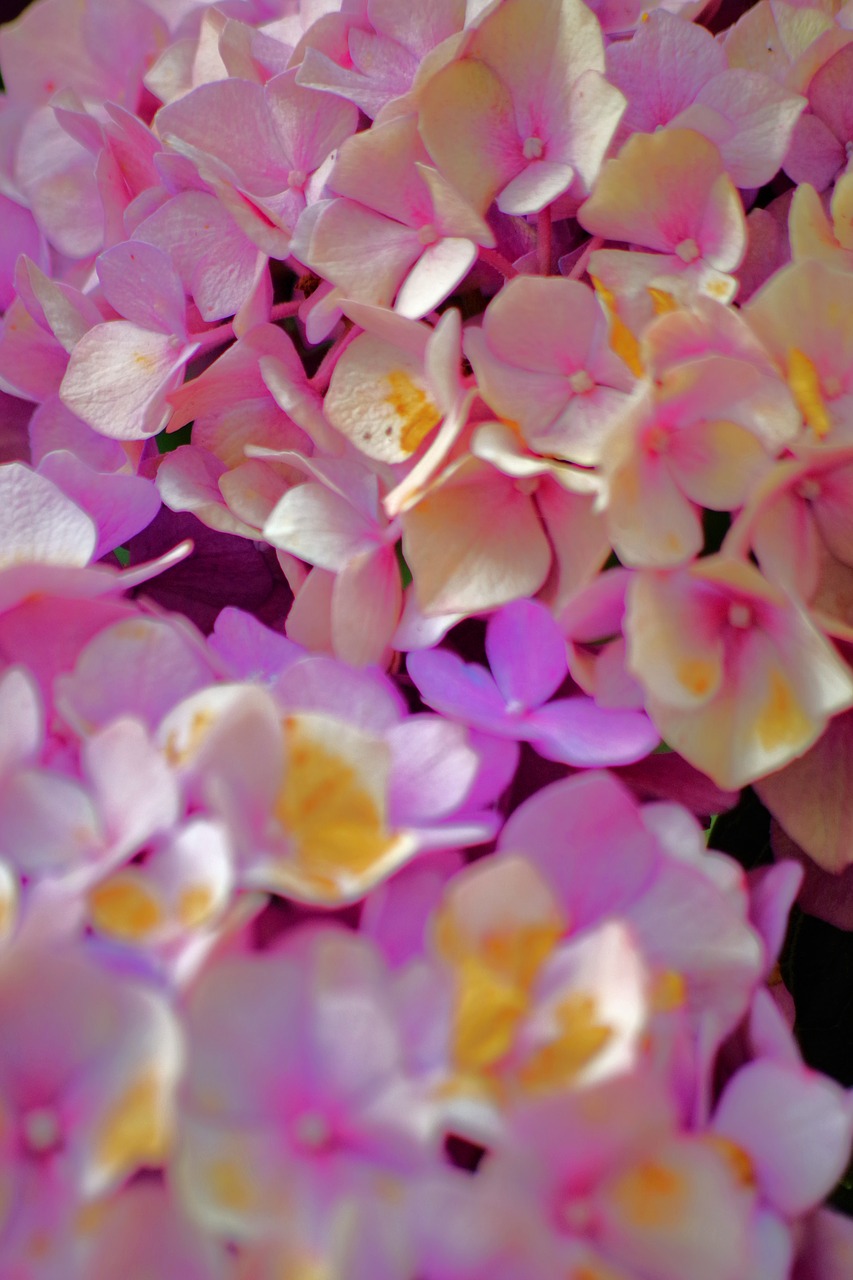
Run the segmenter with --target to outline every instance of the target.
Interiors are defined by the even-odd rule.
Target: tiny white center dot
[[[699,258],[700,251],[695,239],[689,238],[680,242],[675,248],[675,254],[684,262],[688,264]]]
[[[61,1140],[61,1128],[59,1118],[55,1110],[48,1107],[30,1109],[22,1118],[22,1130],[25,1143],[31,1152],[38,1154],[46,1153],[59,1145]]]
[[[741,629],[746,629],[753,623],[753,613],[751,608],[746,604],[742,602],[734,602],[729,606],[728,617],[729,624],[734,627]]]
[[[584,394],[592,390],[595,385],[594,381],[590,374],[585,370],[580,370],[570,375],[568,379],[569,385],[575,394]]]

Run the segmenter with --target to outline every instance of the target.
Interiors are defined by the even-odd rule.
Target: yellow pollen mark
[[[770,692],[756,722],[756,732],[763,747],[768,751],[782,745],[794,745],[807,741],[815,728],[799,704],[790,685],[778,670],[772,670],[770,676]]]
[[[76,1214],[74,1220],[75,1233],[80,1236],[90,1236],[99,1230],[108,1213],[108,1201],[101,1200],[82,1206]]]
[[[728,300],[731,286],[727,280],[711,279],[703,284],[703,289],[706,294],[712,297],[717,298],[724,302]]]
[[[652,287],[648,287],[647,291],[652,301],[655,314],[658,315],[669,313],[678,310],[678,304],[675,298],[670,292],[660,289]]]
[[[599,1020],[595,999],[587,994],[575,993],[562,1002],[556,1011],[558,1034],[555,1040],[543,1046],[523,1065],[518,1074],[519,1081],[525,1089],[546,1090],[557,1089],[572,1081],[601,1051],[613,1036],[613,1029]]]
[[[165,744],[164,753],[168,762],[175,767],[185,764],[197,751],[205,734],[215,721],[215,716],[208,710],[198,710],[193,715],[186,733],[183,745],[181,745],[181,736],[176,732],[171,732]]]
[[[274,809],[275,815],[293,842],[296,858],[302,869],[324,887],[335,888],[340,873],[363,874],[372,868],[394,845],[396,839],[387,829],[377,804],[354,767],[311,736],[311,731],[292,716],[285,722],[286,772]]]
[[[146,353],[138,352],[133,355],[134,363],[147,372],[152,371],[156,366],[156,359],[151,355]]]
[[[210,1164],[206,1171],[205,1179],[207,1186],[215,1201],[224,1208],[237,1213],[244,1213],[252,1209],[256,1200],[255,1189],[243,1166],[232,1159],[220,1159]]]
[[[198,885],[189,887],[181,893],[178,903],[177,912],[180,923],[188,928],[195,927],[205,921],[212,913],[215,903],[215,897],[212,890],[208,886]]]
[[[96,1150],[98,1160],[113,1174],[123,1173],[141,1165],[158,1165],[163,1163],[167,1151],[169,1134],[164,1108],[163,1088],[160,1080],[154,1072],[149,1072],[134,1082],[111,1110],[101,1131]]]
[[[594,287],[607,311],[611,321],[609,339],[610,347],[615,353],[637,377],[642,377],[644,372],[638,340],[618,314],[618,306],[614,292],[605,286],[598,278],[591,276]]]
[[[507,1054],[512,1045],[519,1023],[528,1009],[528,994],[516,985],[502,979],[474,957],[464,962],[459,973],[454,1016],[454,1062],[458,1070],[475,1074],[490,1068]]]
[[[689,692],[698,697],[706,696],[714,686],[716,674],[715,664],[711,660],[700,658],[689,658],[681,661],[676,668],[676,677],[681,685]]]
[[[630,1170],[618,1180],[615,1190],[615,1198],[626,1218],[634,1226],[651,1230],[677,1226],[687,1203],[687,1188],[683,1179],[678,1173],[659,1162],[647,1161]]]
[[[653,982],[650,997],[653,1010],[659,1013],[667,1013],[683,1008],[686,1002],[687,990],[685,979],[681,974],[674,970],[666,970],[657,975]]]
[[[117,875],[94,889],[89,898],[89,904],[93,925],[102,932],[127,941],[138,941],[146,937],[162,922],[163,916],[159,906],[150,892],[129,872]]]
[[[384,398],[400,419],[400,447],[410,453],[415,452],[427,435],[441,421],[441,413],[423,389],[417,386],[404,370],[392,370],[386,378],[390,393]]]
[[[750,1189],[756,1186],[756,1178],[754,1166],[751,1158],[745,1150],[730,1139],[722,1135],[712,1134],[707,1134],[704,1139],[724,1160],[739,1185]]]
[[[789,353],[788,366],[788,382],[795,401],[803,417],[819,439],[823,439],[831,430],[831,421],[824,402],[817,371],[813,362],[800,349],[792,348]]]
[[[494,973],[525,988],[530,988],[540,968],[563,934],[563,926],[555,921],[542,924],[535,924],[493,931],[482,940],[481,949],[482,960]]]

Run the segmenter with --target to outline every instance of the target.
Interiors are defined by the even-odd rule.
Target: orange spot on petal
[[[403,370],[391,370],[386,379],[390,391],[385,399],[400,420],[400,445],[407,452],[414,453],[425,438],[441,420],[441,413],[422,388],[418,387]]]
[[[706,695],[714,685],[716,673],[716,667],[710,660],[699,658],[689,658],[679,663],[676,672],[677,679],[681,685],[691,693],[700,697]]]

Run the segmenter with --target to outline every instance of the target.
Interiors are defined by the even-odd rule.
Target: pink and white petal
[[[336,578],[333,572],[313,567],[302,583],[294,589],[294,601],[286,620],[286,635],[293,642],[312,652],[332,654],[334,650],[331,635],[331,613],[332,595]]]
[[[56,684],[57,704],[79,733],[87,735],[106,726],[118,716],[134,716],[153,730],[168,711],[180,701],[212,681],[215,673],[197,633],[167,620],[143,615],[102,629],[81,651],[70,673],[59,677]]]
[[[233,859],[229,841],[222,826],[205,818],[194,818],[178,829],[168,841],[159,845],[148,857],[140,869],[145,879],[165,905],[170,923],[182,930],[192,930],[209,924],[224,911],[231,899],[235,880]]]
[[[158,112],[156,122],[157,133],[165,145],[179,153],[211,157],[224,166],[255,195],[267,195],[281,190],[286,182],[288,166],[279,146],[262,87],[249,81],[226,77],[200,86]]]
[[[681,111],[693,102],[700,87],[713,77],[727,70],[727,61],[723,50],[706,29],[661,8],[650,11],[649,21],[638,24],[631,40],[611,41],[606,50],[607,73],[609,80],[627,96],[628,105],[619,134],[638,131],[652,134],[658,126],[667,124]]]
[[[59,390],[67,365],[67,353],[53,335],[46,332],[29,313],[19,298],[15,298],[5,313],[0,334],[0,389],[10,394],[39,402],[47,400]]]
[[[749,876],[750,904],[750,920],[764,942],[766,957],[766,968],[769,973],[780,954],[785,940],[790,912],[803,880],[802,867],[788,859],[773,866],[754,869]]]
[[[714,1115],[713,1130],[745,1149],[753,1162],[761,1190],[773,1207],[788,1217],[796,1217],[817,1206],[831,1190],[846,1167],[853,1135],[853,1112],[848,1098],[836,1082],[813,1071],[766,1059],[751,1062],[739,1070],[725,1088]]]
[[[80,784],[64,776],[37,769],[21,769],[7,779],[0,790],[0,856],[26,875],[38,877],[79,871],[99,848],[101,840],[101,825],[90,797]]]
[[[480,245],[494,247],[496,242],[494,233],[488,223],[457,190],[442,173],[430,165],[418,161],[415,166],[425,185],[432,207],[432,219],[437,229],[447,236],[469,239]]]
[[[22,257],[17,264],[15,279],[18,294],[35,320],[52,332],[66,351],[70,352],[85,332],[102,321],[103,315],[95,301],[72,286],[52,279],[33,262]]]
[[[648,886],[661,858],[656,841],[641,821],[636,801],[613,774],[591,771],[548,785],[518,807],[509,817],[499,837],[499,850],[518,851],[528,858],[556,890],[577,929],[624,911]],[[600,848],[608,848],[606,876],[601,873]]]
[[[724,650],[717,602],[696,588],[687,576],[681,573],[644,572],[633,575],[628,590],[624,631],[628,644],[628,668],[657,702],[689,711],[713,700],[723,681]]]
[[[755,435],[732,421],[716,420],[688,424],[674,433],[668,455],[673,476],[686,496],[698,505],[721,511],[732,511],[742,506],[759,479],[772,465],[771,459]]]
[[[0,775],[18,765],[33,762],[40,752],[44,741],[44,710],[41,696],[37,685],[28,671],[21,666],[7,668],[0,678]]]
[[[179,384],[183,369],[195,348],[183,346],[175,337],[140,328],[127,321],[114,321],[97,326],[84,335],[72,354],[60,390],[61,401],[74,413],[103,434],[122,440],[133,440],[156,434],[170,417],[165,395]]]
[[[410,588],[405,591],[403,608],[399,625],[392,640],[393,648],[406,653],[430,649],[438,645],[450,629],[458,623],[465,616],[457,613],[450,613],[443,615],[426,616],[419,608],[414,592]]]
[[[156,1168],[165,1162],[172,1136],[174,1092],[183,1064],[183,1039],[178,1020],[161,995],[124,979],[125,989],[117,993],[118,1010],[110,1024],[118,1028],[117,1043],[109,1057],[104,1057],[69,1089],[69,1107],[87,1120],[74,1155],[84,1196],[92,1199],[119,1185],[140,1167]]]
[[[418,320],[443,302],[465,277],[477,258],[477,247],[470,239],[447,237],[425,248],[401,285],[394,306],[398,314]]]
[[[567,88],[564,112],[553,114],[551,139],[554,151],[574,168],[575,176],[571,192],[572,198],[581,199],[591,191],[597,179],[626,105],[624,95],[596,69],[589,69]]]
[[[695,228],[695,240],[704,262],[720,272],[733,272],[743,260],[747,243],[747,230],[742,201],[736,187],[727,174],[720,174],[711,185],[705,206],[697,222],[693,224]]]
[[[478,772],[479,760],[469,741],[466,730],[437,716],[416,715],[395,726],[385,738],[393,752],[389,794],[389,821],[392,827],[423,825],[445,817],[459,809],[467,797]]]
[[[92,559],[97,560],[147,527],[160,509],[161,500],[153,481],[137,475],[100,473],[69,451],[58,450],[48,453],[39,465],[39,473],[48,477],[90,516],[98,529],[98,540]]]
[[[844,167],[846,159],[845,151],[835,134],[819,116],[809,113],[800,116],[794,127],[790,144],[784,162],[784,170],[797,184],[808,183],[820,193],[832,183],[833,179]]]
[[[217,616],[213,632],[208,639],[208,648],[227,664],[236,679],[268,681],[279,675],[287,665],[303,656],[302,651],[278,632],[262,624],[251,614],[233,606],[226,606]]]
[[[157,475],[157,485],[165,505],[174,511],[189,511],[210,528],[250,538],[258,537],[258,530],[238,519],[226,506],[218,483],[227,470],[225,464],[205,450],[190,444],[163,456]]]
[[[297,664],[289,664],[274,684],[274,693],[278,702],[290,710],[312,711],[335,717],[345,705],[348,722],[373,735],[383,736],[403,719],[405,704],[395,686],[379,671],[359,670],[323,655],[308,654]]]
[[[818,527],[809,504],[789,490],[780,492],[759,511],[752,525],[751,543],[762,572],[772,581],[791,594],[805,601],[812,599],[818,587],[822,557]]]
[[[335,655],[353,666],[383,665],[390,652],[391,641],[399,621],[402,604],[402,587],[399,568],[394,547],[377,546],[359,552],[347,562],[337,575],[331,601],[331,636]]]
[[[644,711],[601,707],[592,699],[580,695],[566,699],[560,699],[531,713],[525,723],[525,736],[539,753],[548,759],[583,768],[596,768],[633,763],[644,758],[659,744],[660,737]]]
[[[575,171],[571,165],[542,159],[532,162],[509,182],[497,196],[496,205],[504,214],[520,216],[539,212],[567,191],[573,180]]]
[[[551,560],[550,547],[531,500],[517,489],[513,481],[475,458],[465,462],[402,516],[404,556],[412,571],[415,591],[421,607],[428,613],[481,612],[520,597],[535,594],[545,580]]]
[[[698,240],[698,234],[710,193],[718,177],[723,176],[722,161],[715,145],[694,131],[672,129],[650,134],[634,134],[625,144],[617,157],[605,163],[592,195],[581,207],[577,217],[586,230],[609,239],[625,241],[670,254],[685,239]]]
[[[308,264],[343,291],[343,296],[377,305],[390,306],[402,280],[423,252],[423,245],[416,231],[349,200],[338,199],[330,202],[318,216],[311,235],[307,257]]]
[[[264,94],[272,125],[285,157],[289,160],[292,168],[307,175],[312,172],[356,130],[358,125],[358,111],[354,104],[332,94],[318,92],[298,82],[296,68],[278,75],[267,81]]]
[[[438,168],[471,206],[483,215],[493,198],[525,165],[511,93],[498,75],[484,62],[475,58],[464,58],[450,63],[430,78],[420,91],[418,128],[427,150]],[[471,155],[477,155],[477,165],[471,166]]]
[[[90,781],[113,857],[119,859],[135,855],[153,837],[169,831],[178,820],[181,810],[181,798],[175,776],[161,753],[153,744],[144,726],[128,716],[115,721],[90,738],[84,745],[83,756],[85,772]]]
[[[483,332],[488,340],[488,346],[500,359],[525,370],[567,375],[585,368],[593,343],[606,337],[606,322],[603,310],[589,286],[580,282],[556,277],[530,277],[522,276],[508,282],[487,307],[483,322]]]
[[[779,169],[786,155],[793,130],[806,105],[806,99],[790,92],[762,72],[736,68],[723,71],[705,83],[699,90],[696,101],[720,113],[733,130],[731,138],[723,141],[720,148],[726,170],[735,185],[741,189],[759,187],[770,181]]]
[[[234,314],[250,295],[256,281],[259,254],[256,246],[247,239],[219,200],[207,192],[192,190],[179,193],[139,224],[134,231],[134,239],[151,244],[167,254],[179,275],[185,289],[193,298],[204,321],[214,321]]]
[[[676,480],[675,468],[670,466],[666,454],[661,458],[640,453],[640,446],[635,457],[630,459],[611,476],[608,483],[605,516],[613,547],[622,562],[633,567],[667,567],[679,564],[699,554],[704,541],[700,511],[685,495]]]
[[[7,568],[26,563],[72,567],[87,565],[93,557],[97,539],[96,527],[90,517],[57,486],[48,478],[33,471],[23,463],[13,462],[0,467],[0,564]]]
[[[644,1160],[617,1173],[602,1187],[597,1206],[602,1219],[601,1237],[618,1260],[653,1275],[658,1280],[681,1280],[688,1274],[695,1280],[715,1280],[739,1274],[745,1257],[752,1200],[737,1183],[723,1157],[697,1138],[679,1137],[644,1154]]]
[[[329,421],[360,450],[378,461],[396,463],[408,461],[441,419],[441,411],[433,401],[430,387],[424,375],[423,356],[427,336],[424,332],[419,355],[370,333],[358,336],[343,353],[334,370],[323,408]]]
[[[367,131],[349,138],[341,148],[328,181],[329,189],[388,218],[415,228],[429,221],[431,204],[423,176],[416,165],[428,159],[418,134],[416,118],[409,114],[395,116]]]
[[[515,708],[527,710],[541,705],[555,693],[568,674],[565,641],[552,615],[545,606],[533,600],[518,600],[503,606],[489,621],[486,634],[486,652],[496,684],[506,702]]]
[[[279,501],[264,525],[263,537],[274,546],[321,568],[338,572],[354,556],[372,547],[376,541],[375,527],[353,506],[318,483],[309,482],[290,489]]]
[[[153,244],[140,240],[115,245],[99,256],[97,263],[98,276],[106,299],[117,312],[136,326],[168,335],[186,336],[185,318],[186,304],[183,285],[169,255]]]

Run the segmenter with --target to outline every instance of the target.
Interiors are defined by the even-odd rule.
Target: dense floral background
[[[0,1151],[0,1280],[841,1280],[853,1276],[853,143],[853,4],[672,0],[224,0],[37,0],[0,30]]]

